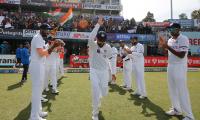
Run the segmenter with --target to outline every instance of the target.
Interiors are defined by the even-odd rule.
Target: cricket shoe
[[[30,118],[27,120],[46,120],[46,119],[39,117],[41,118]]]
[[[168,115],[173,116],[177,116],[182,115],[182,113],[173,108],[170,109],[170,110],[165,113]]]
[[[127,85],[120,85],[120,87],[125,88],[126,88]]]
[[[123,87],[123,90],[130,91],[132,89],[129,87]]]
[[[144,99],[148,97],[141,95],[139,97],[140,99]]]
[[[48,112],[41,112],[40,111],[39,116],[43,118],[48,116]]]
[[[43,98],[46,98],[48,96],[46,95],[42,95]]]
[[[99,120],[98,115],[99,114],[95,115],[92,115],[92,120]]]
[[[45,91],[48,92],[49,90],[49,88],[45,88]]]
[[[141,95],[137,92],[132,92],[131,95],[135,96],[139,96]]]
[[[92,115],[92,120],[99,120],[98,116],[99,112],[98,110],[93,110]]]
[[[194,119],[187,116],[182,119],[183,120],[194,120]]]
[[[48,99],[46,99],[42,97],[41,98],[41,102],[43,103],[48,102]]]
[[[59,93],[60,92],[56,89],[52,89],[52,92],[50,93],[58,95]]]

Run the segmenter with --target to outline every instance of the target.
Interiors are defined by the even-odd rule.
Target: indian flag
[[[58,8],[53,11],[45,12],[44,13],[54,17],[55,16],[59,16],[61,13],[61,8]]]
[[[67,13],[66,13],[61,17],[60,17],[59,21],[61,26],[62,26],[68,21],[71,19],[72,19],[73,15],[73,13],[72,8],[70,8]]]

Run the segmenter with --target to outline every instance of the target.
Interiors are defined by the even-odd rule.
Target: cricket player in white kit
[[[60,92],[57,89],[57,67],[56,69],[57,65],[58,53],[56,48],[55,48],[52,53],[48,56],[47,55],[45,66],[45,77],[44,88],[48,91],[49,76],[50,76],[50,80],[52,83],[52,94],[57,94]],[[55,40],[53,37],[52,40],[51,39],[47,45],[46,44],[47,49],[51,48]]]
[[[144,57],[143,52],[144,54],[144,48],[142,44],[138,43],[138,39],[137,37],[133,37],[133,39],[131,36],[131,40],[132,46],[130,50],[127,49],[127,51],[130,55],[131,53],[132,61],[132,70],[134,74],[136,85],[136,90],[131,94],[135,95],[139,95],[140,100],[141,99],[143,99],[147,96],[146,94],[146,90],[144,76]]]
[[[103,31],[98,31],[100,27],[104,23],[103,18],[100,17],[97,24],[96,23],[95,27],[91,33],[88,42],[88,44],[90,52],[90,77],[92,88],[92,109],[93,107],[92,115],[92,119],[94,120],[98,120],[99,108],[101,104],[101,101],[100,101],[102,97],[107,95],[108,94],[108,90],[109,72],[109,59],[111,56],[111,47],[107,44],[105,43],[106,37],[106,33]],[[95,40],[96,37],[96,42]]]
[[[131,76],[132,70],[132,61],[130,56],[128,52],[127,51],[128,48],[129,50],[128,45],[127,47],[122,39],[120,42],[120,47],[119,52],[120,56],[123,60],[123,76],[124,82],[122,86],[120,87],[123,87],[124,90],[131,90],[132,84],[132,76],[131,78],[132,74]]]
[[[189,39],[185,36],[181,34],[180,33],[181,26],[180,25],[176,23],[172,23],[168,29],[172,37],[168,40],[168,43],[165,41],[163,37],[160,37],[159,46],[160,47],[165,48],[163,49],[168,50],[168,65],[167,69],[168,77],[168,81],[169,93],[171,101],[172,107],[166,114],[171,115],[181,115],[183,112],[185,116],[186,117],[182,120],[194,120],[194,118],[191,107],[187,85],[187,57],[189,46]]]
[[[45,67],[45,63],[46,55],[47,57],[58,44],[58,42],[55,43],[52,47],[47,50],[45,50],[45,42],[43,38],[47,36],[48,32],[46,31],[51,28],[48,24],[42,24],[40,27],[40,33],[36,34],[33,38],[31,42],[31,52],[30,73],[30,77],[32,81],[32,98],[31,103],[32,101],[30,120],[47,120],[42,118],[47,116],[47,112],[42,112],[41,100],[43,83],[44,77]]]
[[[110,80],[110,84],[116,84],[116,80],[117,66],[117,59],[118,51],[113,45],[113,43],[111,43],[112,55],[110,59],[109,57],[110,61],[109,59],[110,65],[110,70],[111,74],[110,77],[111,75]]]
[[[59,51],[59,55],[60,61],[59,68],[61,76],[61,78],[65,77],[64,74],[64,53],[65,55],[64,48],[65,44],[63,40],[62,39],[62,44]]]

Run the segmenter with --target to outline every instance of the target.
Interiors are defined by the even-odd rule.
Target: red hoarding
[[[170,24],[170,22],[143,22],[144,27],[145,26],[158,27],[168,27]]]
[[[88,56],[83,56],[71,55],[70,58],[70,67],[78,68],[82,67],[80,68],[88,68],[89,66],[88,60]],[[167,65],[167,57],[145,57],[145,67],[166,67]],[[200,67],[200,57],[189,57],[188,60],[188,66],[191,67]],[[120,63],[118,60],[117,66],[120,67],[123,65],[121,61]]]
[[[83,56],[75,55],[71,55],[70,58],[70,67],[77,68],[88,68],[89,67],[88,58],[90,56]]]
[[[0,3],[6,3],[6,0],[0,0]]]

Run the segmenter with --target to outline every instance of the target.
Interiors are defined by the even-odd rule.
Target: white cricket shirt
[[[90,68],[92,68],[100,70],[108,70],[109,68],[109,59],[112,55],[112,51],[110,45],[106,44],[101,48],[97,45],[97,41],[95,41],[96,36],[100,26],[99,24],[96,24],[94,29],[93,30],[90,35],[90,37],[88,41],[89,50]]]
[[[184,57],[185,58],[180,58],[175,55],[168,50],[168,63],[176,64],[179,63],[187,64],[187,55],[189,47],[189,39],[185,36],[181,34],[180,34],[177,39],[170,38],[168,41],[168,46],[172,48],[173,49],[178,52],[185,51],[186,53]]]
[[[45,56],[42,57],[38,54],[37,49],[37,48],[41,48],[45,49],[45,42],[41,35],[40,34],[39,32],[38,34],[36,34],[33,38],[31,42],[31,62],[33,62],[44,63],[46,58]]]
[[[114,47],[110,48],[112,49],[112,58],[116,58],[118,53],[118,50]]]
[[[56,64],[58,57],[59,59],[59,55],[54,49],[53,51],[50,55],[46,57],[46,63],[49,64]],[[46,45],[47,49],[51,48],[50,47],[49,44]]]
[[[142,44],[138,43],[137,44],[136,46],[132,46],[130,49],[132,53],[131,55],[132,57],[133,62],[137,62],[141,60],[141,57],[143,60],[144,56],[143,53],[144,55],[144,46]]]
[[[123,58],[123,62],[124,61],[130,60],[130,58],[127,52],[121,47],[120,47],[119,51],[120,57],[125,56],[125,58]],[[128,46],[124,45],[124,48],[129,49]]]

